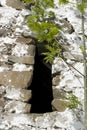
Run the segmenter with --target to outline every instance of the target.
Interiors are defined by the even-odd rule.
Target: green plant
[[[59,43],[55,40],[55,36],[59,33],[61,28],[59,27],[61,26],[56,25],[54,21],[55,19],[55,15],[53,11],[51,10],[47,10],[50,8],[54,8],[54,0],[35,0],[37,1],[33,0],[34,1],[28,0],[23,0],[24,2],[31,3],[31,2],[35,3],[33,7],[32,8],[32,14],[27,18],[26,22],[29,27],[33,33],[34,35],[38,40],[38,44],[42,44],[45,49],[44,48],[44,52],[43,50],[42,53],[40,54],[45,56],[44,61],[45,59],[47,63],[48,62],[52,63],[54,59],[55,56],[60,56],[61,52],[61,47],[57,44]]]
[[[81,0],[80,3],[77,1],[77,8],[81,13],[82,18],[81,16],[82,23],[82,27],[81,25],[82,32],[83,46],[80,47],[82,51],[83,55],[84,67],[84,77],[83,75],[84,83],[84,130],[87,130],[87,60],[86,49],[85,34],[84,19],[84,12],[86,7],[87,9],[87,0]],[[62,2],[62,4],[66,3],[66,0],[59,0],[61,4]]]
[[[68,107],[70,109],[74,109],[78,108],[79,105],[82,105],[80,101],[79,101],[77,96],[76,96],[72,93],[70,94],[69,94],[63,98],[66,99],[67,103],[65,104],[67,108]]]
[[[66,4],[70,2],[67,0],[59,0],[59,4]]]
[[[53,11],[48,8],[54,8],[54,4],[53,0],[32,0],[24,0],[25,2],[29,2],[29,3],[33,2],[34,4],[34,6],[32,8],[32,12],[31,16],[28,17],[27,21],[26,21],[29,27],[34,34],[37,39],[39,44],[45,43],[44,46],[46,51],[42,52],[42,54],[44,54],[46,56],[45,59],[48,63],[49,62],[53,63],[52,62],[55,56],[60,56],[61,54],[61,48],[59,43],[55,40],[55,36],[59,33],[61,29],[60,26],[56,25],[54,21],[55,21],[55,15]],[[84,26],[84,11],[87,5],[87,0],[81,0],[81,4],[80,2],[79,4],[77,0],[77,9],[80,10],[80,11],[82,15],[82,31],[83,43],[83,47],[80,47],[83,53],[84,61],[84,77],[83,75],[84,81],[84,114],[85,112],[84,120],[85,130],[87,130],[87,63],[86,58],[87,60],[86,51],[85,35]],[[76,108],[79,103],[76,97],[72,95],[67,99],[71,101],[71,102],[72,103],[67,105],[71,108],[73,108],[75,104],[75,106]],[[68,4],[69,2],[69,0],[59,0],[59,4]],[[73,1],[72,4],[74,4]]]
[[[48,64],[48,62],[51,63],[53,62],[55,56],[58,57],[56,56],[60,57],[61,51],[61,47],[57,44],[59,43],[53,42],[53,44],[51,46],[47,45],[46,46],[47,51],[42,53],[45,57],[44,59]]]

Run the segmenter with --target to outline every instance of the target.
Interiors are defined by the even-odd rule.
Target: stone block
[[[61,112],[65,111],[66,107],[66,101],[59,99],[54,99],[52,102],[53,109],[59,112]]]
[[[63,71],[68,71],[69,69],[69,67],[68,66],[62,58],[55,58],[54,63],[52,65],[52,74],[56,73],[65,72]]]
[[[16,39],[16,42],[23,44],[30,44],[28,45],[32,44],[35,44],[34,40],[31,38],[19,37]]]
[[[7,55],[0,54],[0,65],[4,64],[6,61],[7,63],[8,57]]]
[[[6,89],[6,87],[2,85],[0,85],[0,97],[5,93]]]
[[[24,7],[23,1],[22,3],[20,0],[6,0],[6,5],[16,9],[19,10],[23,9]]]
[[[57,88],[53,88],[53,98],[63,99],[65,97],[66,93],[63,91]]]
[[[11,87],[7,87],[6,89],[6,93],[5,97],[9,99],[18,100],[25,102],[28,102],[30,100],[32,93],[31,95],[31,90],[22,89],[18,88]]]
[[[20,57],[11,55],[11,56],[8,57],[8,60],[14,63],[18,63],[23,64],[33,65],[34,63],[34,56],[26,56]]]
[[[3,29],[0,29],[0,37],[4,35],[5,33],[5,29],[1,28]]]
[[[0,100],[0,113],[5,109],[3,109],[5,105],[5,101],[2,97]]]
[[[31,104],[26,103],[19,101],[7,101],[9,102],[5,105],[4,110],[5,108],[5,112],[14,113],[29,113],[31,108]]]
[[[28,50],[29,55],[34,56],[35,56],[35,49],[36,49],[35,45],[30,44]]]
[[[21,99],[22,101],[26,101],[26,102],[30,100],[32,96],[32,91],[30,90],[21,89]]]
[[[24,130],[18,127],[13,126],[8,130]]]
[[[74,29],[72,25],[67,19],[68,18],[63,18],[65,19],[61,19],[60,21],[62,24],[62,28],[65,30],[63,31],[70,34],[74,32]]]
[[[4,99],[0,99],[0,107],[3,107],[5,104],[5,100]]]
[[[54,78],[53,76],[52,83],[55,87],[56,86],[59,84],[60,80],[60,75],[56,75]]]
[[[13,86],[17,88],[28,88],[30,85],[32,81],[32,77],[33,73],[32,71],[24,71],[20,72],[16,71],[3,71],[5,72],[0,72],[0,84],[7,86]]]

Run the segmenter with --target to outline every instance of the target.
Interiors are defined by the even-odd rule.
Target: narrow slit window
[[[32,91],[32,97],[29,103],[31,104],[31,109],[30,113],[39,113],[52,112],[52,107],[51,102],[53,98],[52,89],[52,84],[51,69],[51,65],[49,65],[44,62],[43,61],[43,57],[41,55],[40,56],[36,50],[35,62],[33,76],[32,82],[30,87]]]

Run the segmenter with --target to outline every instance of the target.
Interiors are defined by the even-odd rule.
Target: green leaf
[[[67,0],[59,0],[59,4],[66,4],[70,2]]]
[[[44,11],[45,13],[44,9],[37,5],[37,6],[34,7],[33,10],[37,15],[42,15],[43,17]]]
[[[45,46],[47,50],[48,51],[41,53],[45,56],[44,60],[48,63],[48,62],[51,63],[53,62],[55,56],[58,56],[59,58],[61,50],[58,45],[59,44],[54,41],[52,45],[47,45]]]
[[[55,35],[58,34],[59,31],[57,27],[55,26],[51,28],[50,28],[48,33],[47,36],[47,41],[50,42],[54,39]]]
[[[33,0],[20,0],[23,1],[26,3],[33,3],[35,1]]]
[[[43,0],[42,3],[42,4],[45,8],[50,7],[54,7],[54,0]]]
[[[64,98],[69,102],[65,105],[70,109],[74,109],[78,108],[78,105],[82,105],[80,101],[79,102],[78,97],[71,93],[72,94],[67,95],[69,96]]]
[[[59,32],[60,28],[56,25],[55,24],[53,21],[55,18],[55,13],[52,11],[46,11],[46,9],[50,7],[53,8],[54,8],[54,0],[35,0],[37,1],[32,0],[36,3],[35,4],[32,9],[32,12],[31,17],[30,15],[26,21],[27,24],[31,30],[34,34],[40,44],[44,43],[48,44],[47,45],[45,50],[47,51],[43,52],[43,55],[45,55],[45,58],[46,62],[50,62],[50,64],[53,60],[55,56],[59,56],[60,54],[60,48],[58,47],[58,43],[55,42],[55,34],[56,36]],[[30,0],[23,0],[26,2],[33,2]]]
[[[78,6],[77,4],[77,8],[82,12],[84,11],[85,6],[83,4],[79,4]]]
[[[84,47],[82,46],[80,46],[80,48],[82,52],[83,54],[84,52]]]
[[[83,0],[84,4],[85,2],[86,4],[87,0]]]

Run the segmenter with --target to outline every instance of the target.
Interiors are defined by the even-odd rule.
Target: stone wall
[[[29,88],[30,85],[32,80],[33,72],[34,56],[33,54],[31,57],[30,53],[29,55],[25,56],[27,55],[19,57],[11,55],[8,56],[8,59],[6,59],[5,64],[2,60],[2,58],[0,59],[1,65],[1,67],[7,68],[8,69],[1,72],[0,73],[0,89],[1,87],[0,93],[1,97],[0,101],[2,102],[0,107],[2,112],[5,111],[3,112],[7,112],[26,113],[30,111],[30,109],[31,105],[27,103],[31,97],[31,90]],[[19,64],[19,67],[24,66],[22,67],[26,67],[26,70],[17,70],[16,65],[15,67],[13,66],[17,64]],[[35,49],[34,45],[32,45],[32,50]],[[1,57],[5,56],[3,55],[5,54],[1,54]],[[5,103],[4,106],[3,108],[3,103]],[[12,49],[11,47],[10,49]]]
[[[70,43],[73,43],[73,39],[67,39],[67,37],[62,38],[66,44],[64,45],[65,51],[64,49],[63,54],[64,60],[60,58],[55,58],[54,62],[52,66],[52,72],[53,96],[54,98],[52,102],[53,110],[53,112],[50,112],[42,114],[30,114],[31,104],[28,103],[32,95],[32,93],[29,87],[30,87],[32,80],[33,76],[35,51],[35,43],[33,39],[29,37],[31,33],[25,22],[25,17],[30,13],[29,10],[26,10],[24,4],[17,0],[0,0],[0,116],[0,130],[79,130],[79,129],[83,130],[83,110],[82,106],[78,109],[74,110],[70,110],[68,109],[64,106],[65,102],[65,100],[63,100],[63,96],[68,93],[73,93],[81,100],[82,104],[83,103],[83,82],[82,78],[83,72],[83,66],[81,50],[80,50],[78,45],[72,44]],[[62,20],[63,26],[67,25],[66,26],[65,31],[66,32],[71,36],[74,31],[74,30],[70,24],[68,27],[68,21],[65,19]],[[79,93],[81,93],[82,95],[80,98],[79,97]],[[79,71],[75,71],[76,68]],[[77,124],[79,124],[78,128]]]
[[[0,48],[1,46],[0,55],[0,112],[9,113],[29,113],[30,111],[31,105],[28,103],[31,97],[32,93],[29,87],[32,81],[33,71],[34,60],[35,52],[35,48],[34,41],[30,38],[29,37],[27,38],[19,32],[16,33],[16,31],[19,27],[24,33],[22,22],[18,27],[17,21],[17,17],[21,17],[23,18],[21,14],[20,15],[21,11],[15,12],[17,13],[15,14],[19,16],[11,16],[15,23],[10,23],[11,22],[8,17],[8,25],[4,27],[3,26],[4,24],[1,25],[1,29],[0,32],[2,32],[0,35]],[[8,0],[6,3],[7,3],[8,7],[1,7],[2,12],[5,8],[9,12],[11,7],[8,6],[15,6],[12,8],[15,8],[19,10],[22,10],[23,6],[19,1],[15,1],[13,2]],[[5,17],[1,14],[2,15],[1,18],[2,19]],[[8,26],[10,26],[9,28],[8,30]],[[9,25],[11,24],[11,26]],[[14,12],[14,9],[13,10]],[[18,33],[20,34],[17,34]]]

